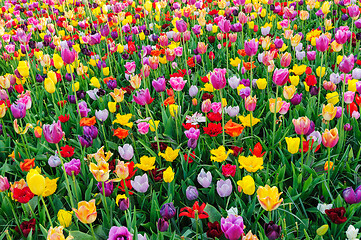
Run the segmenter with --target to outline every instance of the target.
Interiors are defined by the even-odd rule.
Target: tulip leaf
[[[208,213],[209,217],[209,221],[211,222],[220,221],[222,216],[221,214],[216,208],[209,204],[208,203],[204,209],[204,211]]]
[[[309,176],[309,177],[304,183],[302,190],[302,192],[304,192],[308,190],[311,184],[313,179],[312,180],[312,175]]]
[[[70,231],[70,234],[75,238],[73,239],[82,240],[93,240],[93,236],[90,235],[79,231]]]

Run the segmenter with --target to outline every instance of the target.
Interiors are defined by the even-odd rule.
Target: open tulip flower
[[[0,228],[2,238],[15,239],[163,239],[168,238],[253,240],[262,239],[358,239],[361,192],[358,173],[361,162],[361,53],[361,4],[354,0],[317,1],[313,0],[282,1],[264,0],[175,0],[86,0],[2,0],[0,8],[0,193],[1,197]]]

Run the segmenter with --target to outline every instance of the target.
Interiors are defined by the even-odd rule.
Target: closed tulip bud
[[[201,108],[202,112],[207,113],[211,111],[211,100],[208,99],[204,101],[203,100]]]
[[[173,218],[176,214],[176,210],[172,202],[171,203],[167,203],[162,206],[160,210],[160,214],[162,218],[169,220]]]
[[[124,193],[123,195],[119,194],[118,194],[116,198],[116,202],[119,207],[120,210],[125,211],[129,208],[129,200]]]
[[[212,180],[212,176],[211,172],[205,172],[203,168],[202,168],[200,172],[197,177],[197,180],[200,185],[204,188],[208,188],[211,184]]]
[[[343,196],[345,200],[348,204],[356,204],[360,202],[361,202],[361,186],[360,186],[355,190],[354,191],[352,187],[349,187],[343,190]]]
[[[19,102],[18,104],[13,103],[10,108],[13,116],[14,118],[19,119],[24,118],[26,115],[26,105],[23,103]]]
[[[298,138],[291,138],[287,137],[285,138],[287,145],[287,149],[291,154],[295,154],[299,151],[300,139],[300,138],[296,137]]]
[[[10,187],[10,185],[7,178],[8,177],[4,177],[0,175],[0,192],[3,192],[9,189]]]
[[[198,102],[196,98],[193,98],[192,100],[192,104],[193,106],[197,106]]]
[[[279,226],[272,221],[269,221],[271,222],[265,224],[264,227],[265,234],[268,239],[270,240],[274,240],[279,238],[281,234],[281,226]]]
[[[187,23],[183,20],[177,20],[176,23],[176,27],[179,32],[184,33],[187,29]]]
[[[60,142],[63,137],[64,133],[62,130],[61,126],[61,122],[59,120],[55,123],[54,121],[52,125],[46,124],[43,127],[43,133],[46,140],[47,141],[50,143],[52,143],[56,144]]]
[[[316,38],[316,46],[317,50],[321,52],[325,52],[328,48],[330,41],[330,39],[324,34],[323,33],[320,37]]]
[[[169,226],[169,224],[167,220],[163,218],[159,218],[157,223],[157,227],[160,232],[164,232],[168,230]]]
[[[198,90],[197,86],[193,85],[192,85],[189,90],[189,93],[190,97],[195,97],[197,95],[198,91]]]
[[[245,51],[248,56],[252,56],[256,55],[257,51],[258,51],[258,47],[259,43],[255,39],[251,39],[253,40],[247,41],[245,42],[244,47]]]
[[[53,155],[49,157],[48,162],[49,166],[54,168],[55,167],[59,166],[61,164],[61,160],[57,155]]]
[[[325,235],[329,228],[330,227],[326,224],[324,225],[323,225],[316,230],[316,232],[318,236],[322,236]]]
[[[197,199],[198,197],[198,192],[197,188],[193,186],[189,186],[186,190],[186,196],[189,201],[192,201]]]
[[[289,73],[288,69],[277,69],[274,71],[273,80],[273,81],[276,85],[281,86],[282,86],[288,81],[289,77]]]

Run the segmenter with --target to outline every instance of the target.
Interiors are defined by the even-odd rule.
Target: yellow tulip
[[[57,69],[61,69],[64,65],[64,63],[60,55],[56,54],[54,54],[53,57],[54,67]]]
[[[139,163],[134,166],[137,167],[143,170],[144,171],[149,171],[155,169],[154,163],[155,164],[156,157],[154,157],[142,156],[140,159],[140,165]]]
[[[251,116],[252,118],[252,126],[253,126],[260,122],[260,119],[256,118],[255,118],[249,114],[246,116],[239,116],[239,119],[244,127],[250,127],[251,125]]]
[[[50,195],[54,194],[57,188],[57,182],[58,178],[54,179],[49,179],[47,176],[45,179],[45,189],[42,195],[44,197],[50,196]]]
[[[155,120],[153,123],[153,120],[150,120],[148,121],[150,129],[152,132],[155,132],[156,129],[158,129],[158,126],[160,122],[159,120]]]
[[[299,84],[300,78],[299,76],[290,76],[289,78],[292,85],[297,86]]]
[[[108,102],[108,107],[110,112],[112,113],[116,112],[116,104],[118,103],[114,102]]]
[[[239,156],[238,161],[240,165],[239,167],[240,169],[244,168],[249,172],[255,172],[264,168],[263,165],[263,158],[261,157],[257,157],[253,155],[251,155],[247,157],[243,156]]]
[[[213,149],[209,152],[212,154],[211,159],[211,161],[220,162],[222,162],[226,160],[229,154],[233,153],[233,151],[231,150],[226,151],[225,147],[223,146],[221,146],[217,149]]]
[[[72,221],[72,216],[73,212],[72,211],[68,211],[61,209],[58,212],[57,217],[60,224],[61,225],[64,227],[69,227],[71,225]]]
[[[283,93],[284,98],[287,99],[292,99],[294,95],[295,94],[297,89],[296,88],[294,85],[289,85],[291,86],[284,86]]]
[[[32,193],[39,196],[43,194],[44,193],[46,184],[45,179],[36,169],[30,169],[30,170],[27,175],[26,178],[27,183]]]
[[[326,96],[326,100],[329,102],[327,103],[332,103],[334,105],[338,103],[339,101],[339,96],[338,92],[334,92],[330,93],[327,93]]]
[[[166,183],[169,183],[173,181],[174,177],[174,173],[171,167],[170,166],[166,169],[167,170],[163,172],[163,178]]]
[[[262,207],[264,209],[267,211],[271,211],[277,209],[282,202],[283,200],[283,198],[279,199],[279,198],[282,193],[283,192],[279,193],[278,188],[275,186],[271,188],[268,184],[264,187],[260,186],[257,191],[257,196],[258,200]]]
[[[255,182],[252,176],[248,175],[244,177],[243,176],[242,180],[237,181],[237,185],[239,186],[239,190],[240,192],[242,191],[247,195],[253,195],[255,191]]]
[[[259,78],[256,82],[258,89],[261,89],[262,90],[266,88],[267,86],[267,80],[264,78]]]
[[[298,152],[299,150],[300,140],[301,139],[297,137],[295,138],[285,137],[285,138],[287,145],[287,150],[292,154],[294,154]]]
[[[96,77],[92,77],[90,81],[92,83],[89,85],[96,87],[96,88],[100,88],[101,86],[99,81]]]
[[[326,224],[324,225],[323,225],[316,230],[316,232],[318,236],[322,236],[325,235],[329,228],[330,227]]]
[[[170,106],[169,104],[169,110],[172,117],[176,117],[174,116],[178,114],[178,108],[179,106],[175,104],[171,104]]]
[[[165,153],[163,153],[159,152],[158,155],[164,158],[166,161],[171,162],[172,162],[178,157],[180,149],[175,149],[174,151],[171,147],[167,147],[165,151]]]
[[[55,92],[56,89],[55,86],[54,82],[51,79],[47,78],[46,78],[44,82],[44,86],[46,91],[51,94]]]
[[[17,70],[19,71],[20,75],[24,77],[28,77],[29,75],[29,69],[28,65],[26,61],[20,61],[18,65]]]
[[[116,118],[112,123],[112,124],[117,123],[121,125],[126,126],[130,128],[132,128],[133,124],[132,121],[130,124],[129,121],[132,117],[133,115],[131,113],[124,115],[120,115],[119,112],[116,116]]]
[[[48,230],[47,240],[71,240],[75,238],[69,234],[69,235],[66,239],[63,233],[63,226],[58,226],[60,227],[50,227],[49,232]]]
[[[109,169],[109,164],[105,161],[101,160],[99,161],[98,161],[97,165],[93,163],[90,163],[89,168],[93,175],[95,179],[99,182],[104,182],[108,180],[109,178],[109,174],[110,170]]]
[[[3,102],[0,106],[0,118],[3,118],[5,116],[7,108],[5,104]]]
[[[327,105],[323,105],[322,111],[322,115],[325,120],[328,121],[333,120],[337,113],[337,108],[335,107],[334,106],[332,103],[328,103]]]

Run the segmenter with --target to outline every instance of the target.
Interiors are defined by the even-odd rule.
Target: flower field
[[[353,0],[316,1],[306,0],[275,2],[271,0],[52,0],[2,0],[0,4],[0,160],[0,239],[92,240],[97,239],[122,240],[227,239],[232,240],[319,239],[359,239],[361,204],[360,153],[361,59],[359,54],[361,35],[360,2]]]

